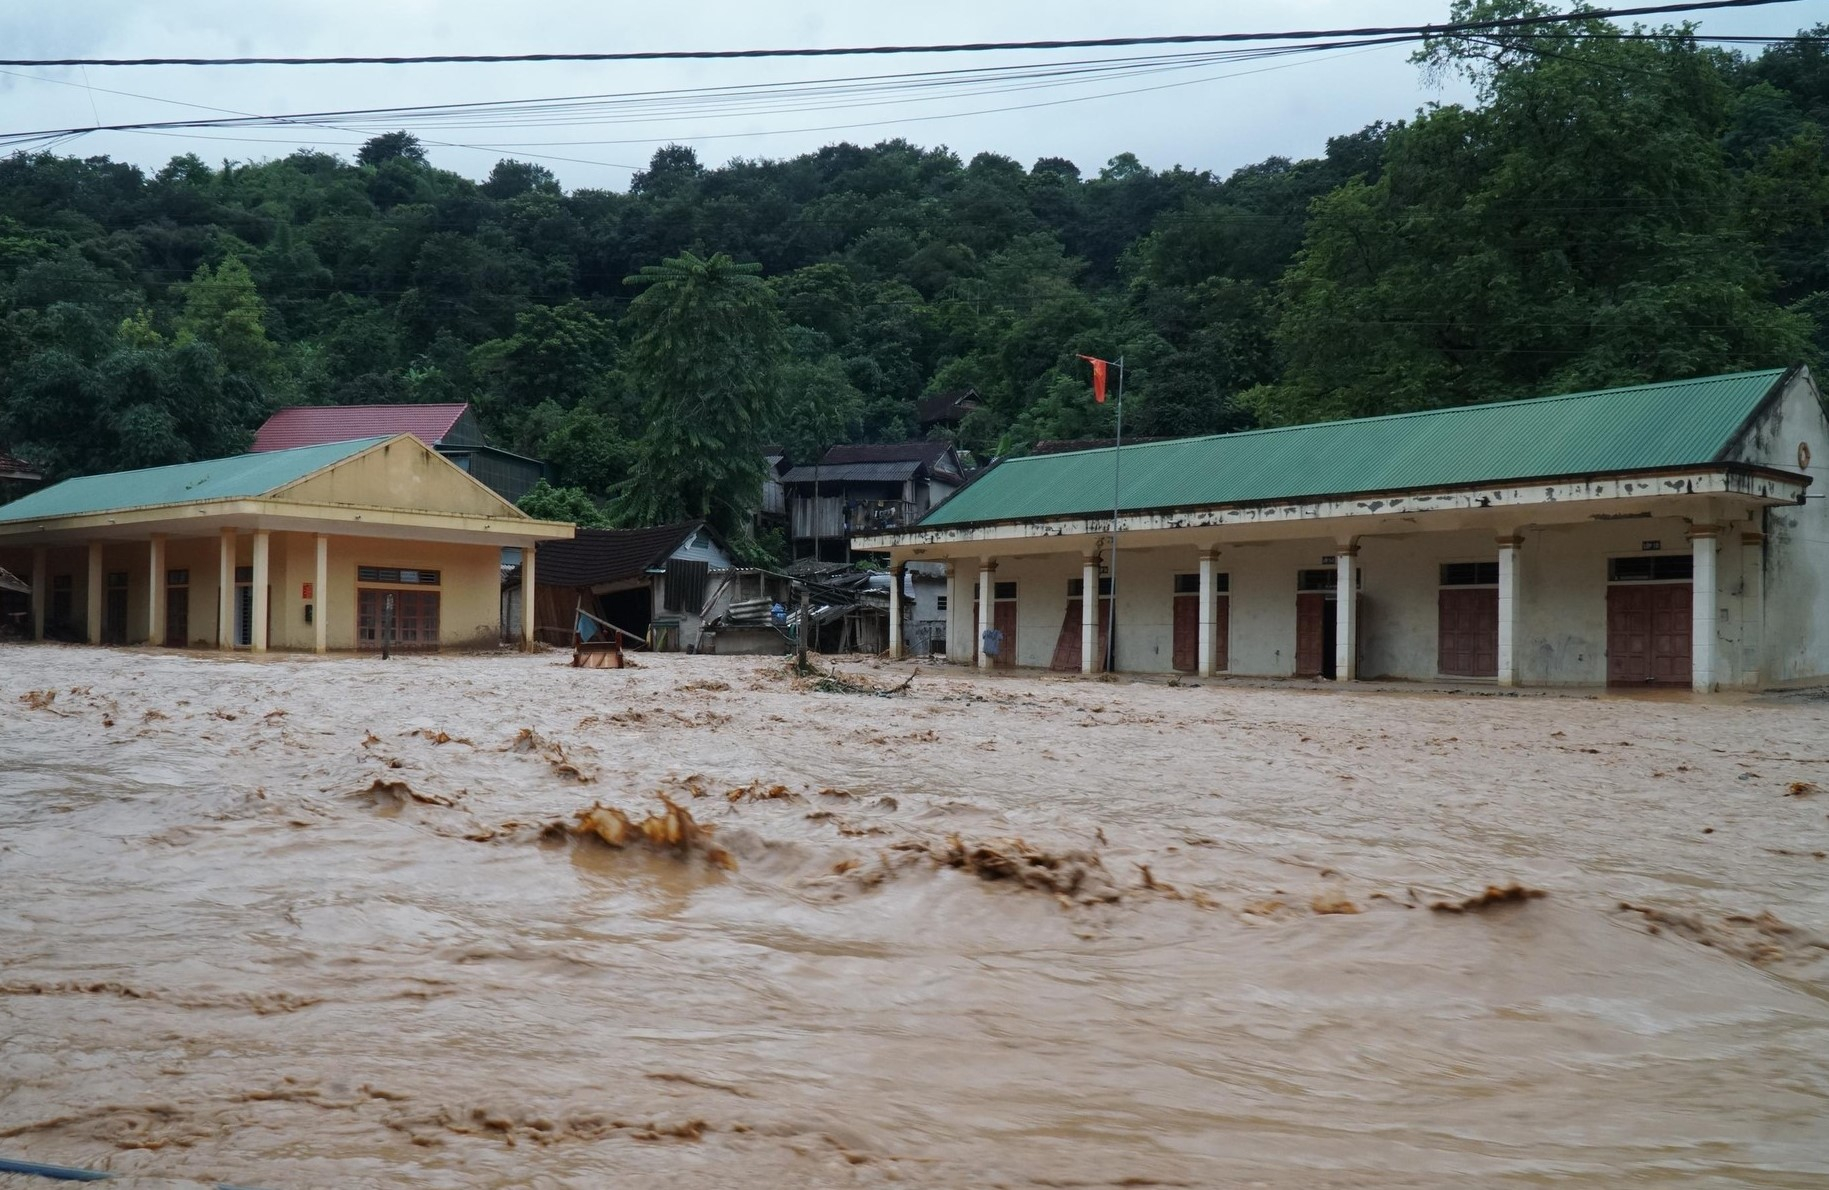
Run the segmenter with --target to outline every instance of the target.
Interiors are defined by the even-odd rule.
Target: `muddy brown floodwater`
[[[1829,1162],[1829,702],[1801,698],[1719,702],[1116,683],[928,669],[893,698],[792,681],[776,660],[668,656],[625,671],[569,670],[559,656],[251,660],[21,645],[0,650],[0,1154],[130,1174],[127,1185],[180,1186],[217,1179],[267,1187],[930,1186],[1823,1186]],[[882,686],[909,667],[847,665]]]

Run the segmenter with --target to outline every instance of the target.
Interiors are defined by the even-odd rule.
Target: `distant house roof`
[[[981,407],[982,403],[976,390],[969,387],[941,392],[920,400],[917,405],[917,419],[923,427],[938,424],[956,424],[967,415]]]
[[[215,500],[259,497],[386,441],[386,436],[160,467],[68,479],[0,507],[0,523],[86,515],[99,512]]]
[[[0,480],[15,480],[36,481],[44,477],[34,465],[0,450]]]
[[[1383,493],[1710,464],[1726,459],[1758,409],[1783,387],[1788,370],[1769,370],[1369,418],[1128,445],[1122,449],[1121,490],[1115,503],[1127,510],[1182,508]],[[1002,460],[921,520],[924,528],[1111,512],[1113,505],[1114,451],[1103,449]]]
[[[836,484],[848,482],[870,482],[901,483],[919,474],[926,466],[920,459],[890,461],[825,464],[794,467],[781,476],[780,482],[785,485],[812,484]]]
[[[660,566],[705,524],[702,520],[644,529],[619,530],[579,528],[573,539],[543,543],[537,554],[535,566],[536,583],[541,586],[590,587],[645,577],[649,570]]]
[[[944,441],[914,441],[899,443],[877,444],[844,444],[831,447],[820,460],[821,469],[844,464],[918,462],[942,478],[957,482],[964,479],[953,445]]]
[[[252,451],[261,453],[298,447],[404,433],[412,434],[429,446],[436,446],[448,437],[469,408],[467,403],[397,404],[345,406],[292,406],[277,411],[258,429]]]

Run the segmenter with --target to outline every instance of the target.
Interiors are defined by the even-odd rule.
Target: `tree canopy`
[[[1108,435],[1114,407],[1089,401],[1082,353],[1126,360],[1127,433],[1177,435],[1386,412],[1821,359],[1829,310],[1829,59],[1820,40],[1787,41],[1752,57],[1700,45],[1681,28],[1655,39],[1587,38],[1594,21],[1424,46],[1419,67],[1471,78],[1477,98],[1341,134],[1312,159],[1272,158],[1222,175],[1196,168],[1153,169],[1126,153],[1090,170],[1053,156],[1032,163],[892,141],[707,167],[690,147],[663,147],[623,192],[563,188],[545,166],[504,159],[480,182],[434,167],[410,133],[376,136],[351,161],[307,149],[276,160],[210,163],[187,153],[153,173],[116,161],[38,153],[0,159],[0,445],[60,476],[233,453],[272,408],[289,403],[472,401],[495,443],[552,462],[557,483],[618,524],[703,516],[739,542],[758,491],[763,443],[810,455],[839,440],[892,441],[920,435],[919,398],[970,385],[984,406],[948,435],[979,454],[1022,452],[1040,439]],[[1532,12],[1532,0],[1456,0],[1454,16]]]

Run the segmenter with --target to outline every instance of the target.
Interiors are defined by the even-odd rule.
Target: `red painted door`
[[[1445,675],[1480,677],[1494,677],[1497,671],[1498,621],[1498,593],[1496,589],[1480,588],[1444,588],[1438,594],[1438,673]]]
[[[1051,664],[1051,669],[1066,672],[1080,672],[1082,662],[1082,599],[1069,599]],[[1109,629],[1110,599],[1101,599],[1097,640],[1101,658]]]
[[[1174,595],[1173,613],[1172,667],[1181,672],[1196,672],[1198,668],[1199,594]]]
[[[1691,637],[1692,587],[1688,584],[1619,585],[1608,588],[1607,680],[1610,685],[1687,684],[1691,678]]]
[[[1318,592],[1302,592],[1296,596],[1297,622],[1295,672],[1297,676],[1320,676],[1324,671],[1326,647],[1326,595]]]

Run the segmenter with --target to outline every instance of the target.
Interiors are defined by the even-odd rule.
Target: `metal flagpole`
[[[1125,371],[1124,358],[1122,354],[1116,362],[1119,373],[1116,400],[1116,429],[1114,441],[1114,471],[1113,508],[1110,551],[1111,595],[1104,659],[1106,672],[1115,672],[1115,642],[1118,619],[1118,544],[1120,507],[1121,501],[1120,490],[1123,398]],[[1096,589],[1087,596],[1094,601],[1095,617],[1099,594]]]

